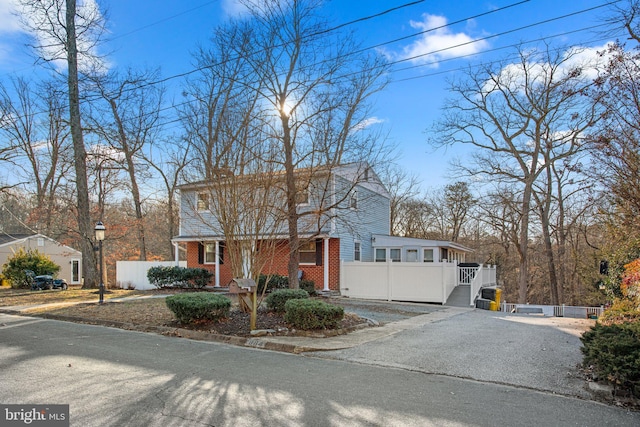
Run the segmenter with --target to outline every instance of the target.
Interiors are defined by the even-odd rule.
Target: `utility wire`
[[[619,2],[616,0],[591,7],[560,16],[544,20],[502,32],[444,48],[435,50],[410,57],[396,60],[377,67],[389,67],[426,56],[438,53],[520,31],[586,13]],[[461,19],[437,27],[371,46],[360,50],[362,52],[421,35],[460,23],[475,18],[507,9],[531,1],[527,0],[514,3],[491,11]],[[382,12],[353,20],[308,36],[309,37],[335,30],[351,24],[386,14],[404,7],[412,6],[425,0],[408,3]],[[160,80],[128,88],[127,91],[131,91],[161,83],[224,63],[233,59],[229,59],[217,64],[197,68],[184,73],[177,74]],[[391,68],[390,72],[393,73],[419,67],[438,64],[445,61],[460,59],[468,56],[477,55],[484,52],[478,52],[471,55],[466,55],[434,61],[397,70]],[[181,103],[162,108],[160,112],[174,109],[180,106],[186,105],[195,101],[186,101]],[[593,27],[586,28],[551,36],[547,36],[536,40],[538,41],[588,29]],[[349,73],[340,76],[335,79],[348,78],[356,73]],[[514,45],[488,50],[486,52],[513,47]],[[375,66],[368,70],[359,70],[358,72],[374,70]],[[417,77],[401,79],[401,81],[417,78]],[[85,98],[84,103],[93,99]],[[175,123],[175,119],[166,123]],[[317,63],[325,62],[329,60],[322,60]],[[157,126],[162,126],[160,122]]]

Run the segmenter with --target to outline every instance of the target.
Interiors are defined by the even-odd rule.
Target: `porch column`
[[[323,264],[324,268],[324,286],[323,291],[329,291],[329,239],[325,238],[323,242],[324,246]]]
[[[174,250],[174,257],[175,265],[178,266],[179,266],[179,246],[178,242],[173,242]]]
[[[220,271],[219,264],[220,256],[219,258],[220,252],[219,241],[215,240],[215,275],[214,286],[216,287],[220,287]]]

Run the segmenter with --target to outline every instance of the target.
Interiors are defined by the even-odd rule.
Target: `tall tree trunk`
[[[77,210],[77,218],[79,230],[81,237],[81,251],[83,255],[83,272],[85,280],[83,288],[93,288],[99,285],[96,259],[92,241],[94,232],[91,220],[87,178],[86,155],[81,124],[79,101],[78,69],[75,22],[76,8],[76,0],[66,0],[66,14],[68,81],[70,123],[74,154],[74,162],[76,174]]]
[[[281,110],[281,118],[283,129],[283,140],[285,155],[286,187],[287,199],[287,215],[289,239],[289,252],[288,271],[289,287],[293,289],[298,289],[299,250],[298,221],[299,216],[297,210],[297,205],[296,200],[297,190],[293,160],[293,150],[291,138],[291,130],[289,124],[288,112]]]

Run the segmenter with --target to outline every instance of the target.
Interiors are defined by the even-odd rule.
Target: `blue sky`
[[[441,106],[447,95],[446,79],[456,75],[455,70],[473,64],[506,57],[515,52],[507,46],[543,38],[555,45],[601,47],[609,40],[599,33],[603,27],[588,29],[604,23],[603,19],[611,14],[611,8],[601,7],[606,1],[511,0],[473,1],[428,0],[349,26],[365,46],[373,46],[449,23],[459,22],[424,34],[386,45],[379,49],[393,61],[430,52],[439,51],[395,66],[391,74],[392,82],[375,100],[373,117],[402,151],[400,163],[405,170],[418,176],[424,189],[440,186],[448,183],[448,161],[455,156],[465,156],[465,152],[458,148],[434,152],[426,143],[426,131],[439,116]],[[104,0],[97,3],[102,11],[106,6],[109,40],[99,47],[100,53],[107,55],[109,67],[117,69],[134,68],[160,68],[163,78],[191,71],[193,62],[190,55],[198,44],[206,44],[215,27],[229,18],[242,12],[234,0]],[[17,18],[10,13],[13,0],[0,0],[0,81],[6,82],[8,77],[16,74],[29,76],[43,70],[35,65],[26,45],[29,35],[20,29]],[[409,0],[334,0],[326,2],[323,10],[330,21],[338,25],[413,2]],[[177,91],[181,79],[171,79],[166,84]],[[446,49],[461,44],[457,49]]]

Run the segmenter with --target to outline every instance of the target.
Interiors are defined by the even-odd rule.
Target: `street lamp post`
[[[103,241],[105,237],[105,232],[106,228],[100,220],[94,228],[96,241],[98,241],[99,245],[99,261],[100,265],[99,270],[100,277],[99,294],[99,302],[101,305],[104,301],[104,292],[103,269]]]

